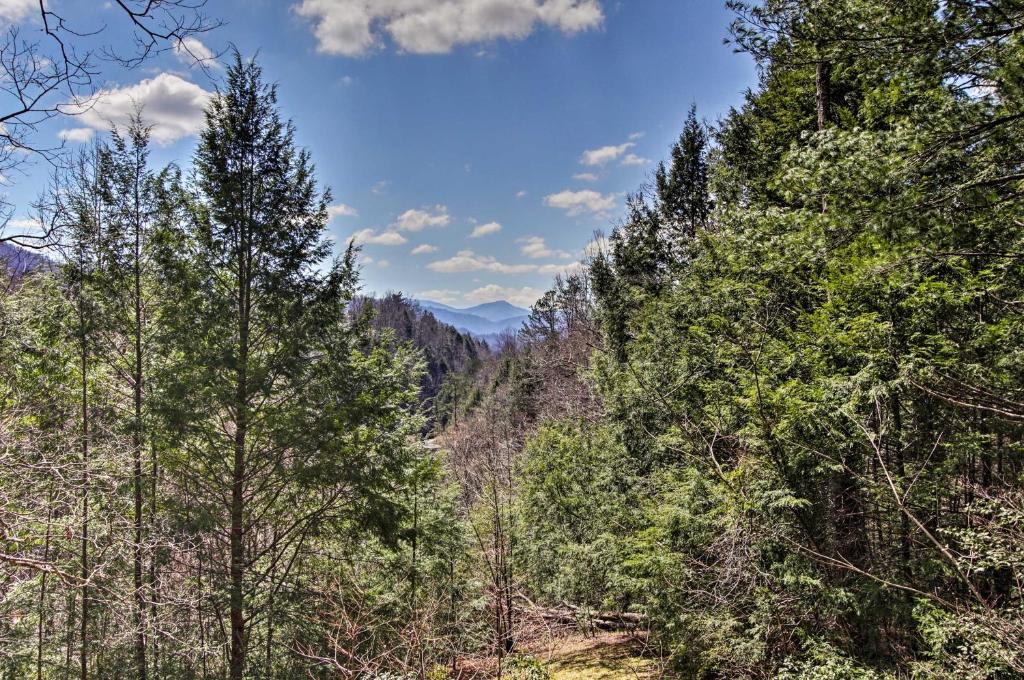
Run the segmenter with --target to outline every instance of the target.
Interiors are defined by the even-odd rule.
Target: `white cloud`
[[[382,195],[386,193],[390,186],[392,182],[386,180],[379,181],[371,187],[371,192],[376,195]]]
[[[390,246],[399,246],[408,243],[407,239],[399,233],[392,231],[386,231],[379,234],[372,229],[363,229],[352,235],[352,239],[359,243],[371,245]]]
[[[496,273],[509,274],[535,273],[538,269],[537,265],[523,264],[514,265],[502,263],[492,256],[479,255],[470,250],[463,250],[453,257],[448,259],[432,262],[426,266],[429,270],[441,273],[462,273],[478,271],[488,271]]]
[[[61,140],[77,143],[84,143],[89,141],[95,136],[95,130],[86,126],[81,128],[73,128],[61,130],[58,135]]]
[[[560,250],[554,250],[548,247],[543,237],[534,236],[517,239],[517,243],[523,244],[521,248],[521,254],[532,259],[547,259],[551,258],[568,259],[575,256],[571,253]]]
[[[97,130],[107,130],[112,125],[123,126],[127,124],[137,108],[141,106],[143,121],[152,127],[152,139],[160,145],[169,145],[183,138],[198,133],[204,125],[204,111],[211,97],[211,93],[173,74],[163,73],[151,79],[146,79],[134,85],[101,91],[87,104],[69,104],[63,109],[67,113],[77,114],[77,119],[90,128]]]
[[[580,181],[591,182],[596,182],[599,178],[597,174],[591,173],[580,173],[573,176],[573,178]]]
[[[616,199],[614,195],[604,195],[591,190],[575,191],[577,192],[567,190],[559,193],[548,195],[544,200],[549,207],[565,210],[569,216],[575,217],[589,213],[598,216],[606,214],[616,207]]]
[[[385,269],[391,266],[391,262],[388,260],[381,260],[377,262],[377,267],[383,269]]]
[[[14,24],[19,22],[32,12],[39,9],[39,4],[38,0],[0,0],[0,20]]]
[[[451,220],[447,207],[443,205],[438,205],[428,210],[409,210],[400,215],[393,227],[401,231],[418,232],[430,227],[444,227],[450,224]]]
[[[628,142],[615,146],[607,146],[596,149],[585,151],[580,159],[580,163],[586,166],[602,166],[619,158],[631,148],[636,145],[632,142]]]
[[[520,190],[522,191],[517,192],[516,197],[520,199],[525,197],[526,195],[527,197],[527,192],[524,190]]]
[[[411,252],[412,255],[417,255],[430,254],[435,252],[439,249],[437,247],[429,244],[422,244],[415,247]]]
[[[554,276],[560,274],[568,274],[577,273],[583,271],[584,265],[580,262],[574,262],[572,263],[543,265],[537,269],[539,274]]]
[[[626,166],[632,166],[647,165],[652,163],[651,159],[644,158],[632,153],[630,153],[622,160],[621,165]]]
[[[635,142],[644,136],[644,132],[635,132],[629,135],[629,141],[619,145],[611,145],[585,151],[579,161],[583,165],[592,167],[606,165],[611,162],[622,158],[621,165],[628,166],[645,165],[653,162],[648,159],[641,157],[634,153],[626,153],[636,146]],[[596,181],[597,176],[592,173],[582,173],[574,176],[575,179],[587,181]]]
[[[183,63],[189,66],[198,65],[216,68],[221,68],[221,64],[217,61],[215,53],[208,47],[198,39],[194,37],[186,37],[174,44],[174,51],[179,60]]]
[[[475,227],[469,238],[480,238],[484,236],[494,234],[500,232],[502,229],[502,225],[496,222],[492,222]]]
[[[6,223],[0,222],[0,226],[22,234],[27,234],[40,233],[45,231],[43,223],[39,219],[21,218],[9,219]]]
[[[600,0],[303,0],[292,6],[298,14],[312,22],[319,50],[324,53],[348,56],[362,56],[383,47],[386,34],[401,51],[419,54],[437,54],[450,52],[456,46],[504,39],[519,40],[526,38],[540,25],[571,34],[600,27],[605,19]]]
[[[471,304],[481,304],[501,300],[505,300],[515,305],[523,307],[531,307],[545,292],[541,290],[531,287],[513,288],[490,284],[467,293],[463,296],[465,301]]]
[[[357,217],[359,213],[356,209],[348,205],[342,203],[328,206],[328,214],[331,220],[340,217]]]
[[[505,287],[494,284],[488,284],[466,293],[449,289],[435,289],[421,291],[414,295],[416,299],[425,300],[451,305],[465,305],[469,306],[501,300],[505,300],[515,305],[529,308],[544,294],[543,290],[531,287]]]
[[[414,296],[421,300],[427,300],[451,305],[459,302],[461,298],[461,293],[448,289],[434,289],[421,291]]]

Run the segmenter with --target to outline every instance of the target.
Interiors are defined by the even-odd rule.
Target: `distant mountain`
[[[461,310],[452,306],[437,302],[425,300],[413,300],[414,303],[419,305],[425,309],[437,309],[446,311],[457,312]]]
[[[449,374],[473,371],[489,353],[489,349],[482,341],[468,333],[462,332],[437,318],[434,312],[398,294],[389,294],[381,298],[358,298],[353,306],[353,313],[357,314],[364,306],[369,305],[375,310],[373,324],[376,329],[391,328],[395,333],[395,339],[401,342],[410,341],[423,352],[427,370],[422,387],[421,395],[426,401],[435,397]]]
[[[529,315],[529,310],[515,306],[505,301],[492,302],[468,308],[458,308],[443,304],[425,300],[421,300],[417,303],[424,309],[431,312],[437,319],[477,338],[487,340],[492,346],[499,336],[510,331],[518,331]]]
[[[54,266],[52,261],[34,251],[22,248],[7,242],[0,242],[0,268],[5,269],[16,279],[33,272],[50,269]]]
[[[530,314],[530,310],[515,306],[506,301],[497,301],[489,303],[483,304],[461,310],[455,310],[463,313],[485,318],[493,322],[499,322],[514,318],[526,317]]]

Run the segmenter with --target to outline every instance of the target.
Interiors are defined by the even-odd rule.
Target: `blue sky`
[[[329,229],[339,244],[354,236],[364,245],[363,281],[367,292],[398,290],[452,304],[469,305],[503,298],[527,306],[548,286],[554,274],[577,261],[596,230],[608,231],[621,212],[625,193],[636,189],[666,155],[692,103],[705,119],[716,120],[737,102],[756,77],[749,59],[723,44],[730,16],[718,0],[258,0],[210,0],[207,12],[227,22],[193,46],[193,54],[222,51],[232,43],[247,56],[258,52],[267,77],[279,84],[281,108],[297,125],[299,142],[312,151],[322,183],[332,188],[336,210]],[[135,72],[111,69],[103,74],[107,99],[85,114],[48,123],[37,134],[74,146],[123,116],[131,101],[141,101],[157,127],[155,161],[188,164],[203,102],[222,70],[195,68],[189,55],[166,53]],[[28,217],[28,202],[41,187],[43,171],[38,168],[6,188],[20,219]],[[21,21],[31,30],[33,16],[18,11],[28,0],[0,0],[0,23]],[[71,16],[95,19],[94,2],[62,0],[58,4]]]

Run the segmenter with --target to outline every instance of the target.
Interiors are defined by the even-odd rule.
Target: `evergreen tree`
[[[299,480],[321,453],[310,436],[309,381],[320,357],[320,342],[331,326],[340,324],[351,279],[351,257],[320,274],[317,268],[329,251],[323,238],[329,195],[318,191],[308,153],[294,148],[294,128],[278,113],[276,88],[263,82],[261,68],[236,54],[223,90],[211,102],[196,158],[195,196],[191,199],[187,239],[195,277],[179,312],[179,362],[172,394],[181,400],[178,420],[184,457],[175,472],[193,477],[204,493],[198,498],[201,513],[217,526],[225,550],[210,557],[222,562],[222,570],[230,627],[230,678],[243,678],[247,669],[252,626],[266,605],[268,592],[279,587],[272,572],[295,551],[295,542],[309,530]]]
[[[703,126],[697,119],[696,106],[692,106],[679,139],[671,150],[671,167],[667,170],[664,163],[660,163],[655,178],[657,200],[668,229],[673,232],[671,238],[678,241],[695,237],[699,231],[707,229],[713,206],[709,191],[708,136]]]
[[[69,329],[75,342],[78,362],[77,381],[80,415],[78,438],[80,453],[80,471],[77,483],[80,489],[79,572],[81,587],[78,648],[79,654],[79,678],[86,680],[90,673],[94,653],[91,638],[95,626],[93,600],[95,590],[90,587],[95,566],[91,563],[91,546],[97,541],[92,532],[92,512],[97,445],[93,384],[95,375],[97,333],[103,324],[97,303],[96,282],[101,263],[100,244],[106,224],[106,217],[101,190],[103,179],[102,147],[97,145],[77,158],[68,185],[55,188],[54,210],[69,228],[67,263],[63,270],[66,280],[68,298],[74,302],[74,321]]]
[[[149,132],[137,111],[124,137],[115,128],[111,133],[111,145],[103,148],[99,158],[102,168],[101,186],[97,188],[108,220],[98,243],[102,264],[97,274],[97,297],[103,312],[105,330],[102,355],[130,398],[130,415],[125,418],[132,450],[133,579],[135,618],[135,659],[138,679],[143,680],[148,676],[147,652],[150,623],[146,620],[150,602],[155,610],[154,576],[151,570],[147,586],[145,575],[149,534],[156,510],[157,463],[154,454],[148,472],[144,472],[146,447],[152,444],[149,429],[148,384],[152,373],[155,305],[153,246],[154,214],[157,209],[154,191],[155,179],[148,168]],[[150,569],[155,569],[155,562],[150,555]]]

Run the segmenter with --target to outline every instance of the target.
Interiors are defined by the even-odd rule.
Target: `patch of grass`
[[[650,680],[661,676],[657,660],[642,656],[642,641],[626,635],[604,635],[593,638],[576,638],[560,641],[537,655],[546,661],[546,666],[554,680]]]

